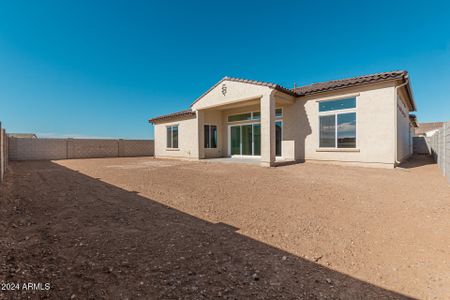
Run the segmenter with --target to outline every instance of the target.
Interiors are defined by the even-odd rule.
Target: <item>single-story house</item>
[[[155,157],[201,159],[228,157],[250,158],[259,159],[262,166],[272,166],[284,162],[302,162],[306,160],[323,161],[392,168],[406,159],[412,154],[412,138],[415,124],[408,114],[416,109],[407,71],[394,71],[312,84],[288,89],[277,84],[236,78],[225,77],[209,89],[191,104],[190,109],[153,118],[148,121],[154,124],[155,148]]]

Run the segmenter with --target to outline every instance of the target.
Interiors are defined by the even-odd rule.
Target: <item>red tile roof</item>
[[[218,84],[223,81],[225,80],[243,83],[245,83],[269,87],[279,91],[293,96],[297,96],[296,92],[290,89],[284,87],[278,84],[267,82],[252,80],[238,78],[228,77],[224,77]]]
[[[193,111],[189,109],[190,110],[185,110],[160,116],[150,119],[149,118],[149,123],[156,123],[154,122],[160,121],[174,119],[181,117],[192,117],[196,116],[196,113]]]
[[[379,73],[361,76],[343,79],[316,83],[295,88],[294,91],[300,96],[304,95],[308,95],[316,93],[329,91],[348,87],[361,85],[364,84],[380,82],[390,80],[403,79],[407,75],[407,71],[395,71],[389,72]]]

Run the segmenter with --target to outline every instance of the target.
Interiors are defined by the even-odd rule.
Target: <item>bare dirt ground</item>
[[[73,160],[50,162],[12,162],[6,182],[0,189],[0,282],[50,282],[50,291],[0,291],[0,299],[22,298],[85,299],[289,299],[333,298],[354,299],[406,298],[450,299],[450,186],[434,164],[426,158],[416,158],[402,168],[390,170],[337,166],[309,163],[273,168],[246,165],[160,160],[149,158],[118,158]]]

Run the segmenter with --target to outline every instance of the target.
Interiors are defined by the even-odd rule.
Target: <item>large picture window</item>
[[[173,125],[175,126],[167,126],[167,148],[178,148],[178,125]]]
[[[204,125],[204,148],[217,148],[217,126],[215,125]]]
[[[350,98],[348,99],[344,99],[319,102],[319,147],[330,148],[356,148],[356,98]]]

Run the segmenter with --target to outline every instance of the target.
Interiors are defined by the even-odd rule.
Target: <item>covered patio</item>
[[[209,98],[208,92],[192,105],[197,112],[199,131],[199,159],[210,159],[221,162],[258,164],[265,166],[273,166],[278,163],[291,162],[295,161],[295,144],[286,132],[286,113],[293,106],[295,98],[287,93],[265,86],[251,85],[252,89],[247,88],[243,89],[242,85],[248,85],[247,83],[235,82],[223,83],[220,90],[224,92],[225,101],[217,102],[217,95]],[[234,90],[240,91],[235,96],[229,95]]]

